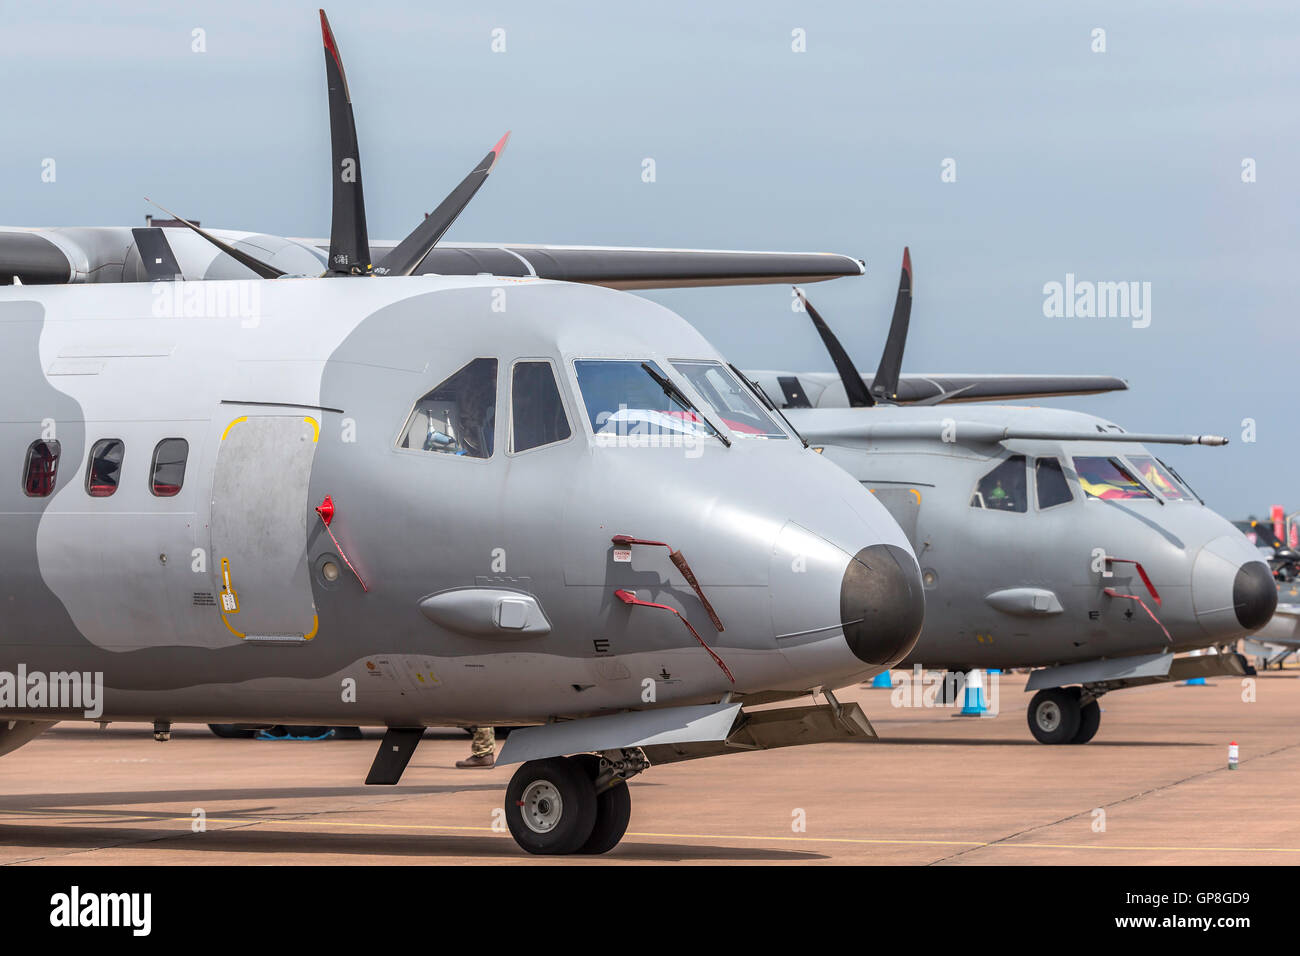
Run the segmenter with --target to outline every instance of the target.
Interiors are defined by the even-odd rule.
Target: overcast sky
[[[868,260],[868,276],[807,288],[863,369],[875,369],[892,305],[902,247],[911,245],[917,287],[904,371],[1110,373],[1130,380],[1127,394],[1050,402],[1094,412],[1134,430],[1225,433],[1230,447],[1174,449],[1167,456],[1212,505],[1234,518],[1278,504],[1300,509],[1300,397],[1295,386],[1300,197],[1300,13],[1292,2],[903,3],[525,3],[440,4],[394,1],[329,10],[357,110],[371,237],[401,238],[509,128],[515,133],[500,167],[450,233],[448,239],[835,251]],[[321,42],[313,3],[224,0],[215,3],[103,2],[6,3],[0,42],[7,147],[0,152],[0,222],[19,226],[142,223],[146,194],[207,225],[303,236],[328,235],[329,153]],[[831,369],[807,318],[790,311],[788,287],[656,292],[743,368]],[[1121,318],[1045,318],[1043,286],[1073,273],[1078,280],[1151,283],[1149,327]],[[57,182],[41,183],[43,159],[56,159]],[[1242,442],[1243,419],[1254,419],[1258,441]],[[656,182],[642,182],[644,159],[654,159]],[[942,182],[944,160],[955,160],[956,182]],[[1257,182],[1242,182],[1245,159],[1253,160]],[[492,52],[495,29],[504,29],[505,52]],[[193,52],[198,28],[207,51]]]

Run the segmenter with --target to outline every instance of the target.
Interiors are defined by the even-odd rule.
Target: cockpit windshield
[[[654,445],[661,439],[667,445],[673,440],[721,437],[702,415],[681,398],[670,395],[659,382],[667,378],[658,364],[652,361],[591,359],[575,361],[574,365],[580,391],[594,433],[600,438],[636,438],[638,444]]]
[[[674,368],[686,378],[735,437],[743,439],[784,439],[788,436],[780,429],[753,397],[726,367],[719,362],[706,360],[680,360],[672,362]]]
[[[1168,500],[1184,500],[1194,498],[1182,485],[1180,481],[1160,462],[1152,456],[1130,456],[1126,459],[1136,470],[1139,476],[1162,497]]]
[[[1116,499],[1148,499],[1153,497],[1117,458],[1098,456],[1074,456],[1073,461],[1081,486],[1089,497],[1111,500]]]

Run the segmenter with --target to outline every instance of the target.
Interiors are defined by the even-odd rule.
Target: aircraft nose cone
[[[1273,578],[1266,565],[1258,561],[1245,563],[1237,570],[1233,585],[1233,600],[1236,617],[1243,628],[1249,631],[1259,630],[1272,618],[1278,602],[1277,588]]]
[[[1272,616],[1277,604],[1277,590],[1268,566],[1259,558],[1252,545],[1240,533],[1219,536],[1207,543],[1200,551],[1193,565],[1191,593],[1196,617],[1206,634],[1216,640],[1229,641],[1260,629]]]
[[[874,544],[859,551],[849,562],[842,579],[840,591],[840,612],[845,638],[854,655],[864,662],[875,665],[891,665],[910,652],[919,636],[924,618],[924,594],[918,566],[913,557],[902,548],[891,544]]]

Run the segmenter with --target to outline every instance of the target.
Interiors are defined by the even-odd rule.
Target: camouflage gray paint
[[[849,476],[793,439],[705,443],[696,456],[675,448],[597,448],[578,397],[571,362],[588,358],[716,358],[716,351],[681,319],[657,305],[609,290],[523,279],[421,277],[72,286],[0,289],[6,415],[0,453],[15,471],[0,486],[5,614],[0,627],[0,669],[103,671],[106,684],[104,718],[349,724],[518,723],[649,706],[643,680],[653,681],[654,706],[719,701],[725,694],[778,696],[850,683],[892,664],[914,641],[895,621],[920,622],[919,572],[905,537],[883,507]],[[496,453],[483,461],[399,449],[394,440],[416,399],[480,355],[499,359]],[[510,365],[521,357],[553,361],[574,435],[566,442],[511,455],[506,439]],[[521,638],[454,631],[421,613],[422,599],[473,587],[534,596],[550,632]],[[883,624],[849,647],[842,618],[848,568],[854,560],[890,582],[870,610]],[[685,552],[727,630],[714,633],[697,598],[659,549],[636,549],[631,563],[613,563],[610,538],[619,532],[666,541]],[[17,477],[27,448],[52,421],[62,448],[56,491],[48,498],[27,498]],[[103,437],[126,443],[120,488],[112,497],[90,498],[84,486],[87,445]],[[175,498],[154,498],[147,489],[152,450],[165,437],[190,443],[184,486]],[[673,615],[616,601],[618,586],[674,608],[692,620],[734,674],[734,685]],[[327,581],[320,566],[339,554],[314,509],[328,494],[338,508],[331,527],[370,590],[348,573]],[[227,615],[220,606],[223,556],[242,607]]]

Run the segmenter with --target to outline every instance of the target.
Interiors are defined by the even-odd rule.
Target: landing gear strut
[[[622,839],[630,819],[631,805],[626,779],[647,768],[648,763],[640,752],[623,750],[525,762],[516,772],[507,788],[504,807],[508,826],[517,843],[527,852],[540,855],[601,854],[611,850]]]
[[[1033,696],[1029,704],[1027,718],[1031,733],[1041,744],[1084,744],[1091,740],[1099,728],[1101,710],[1096,696],[1077,686],[1043,689]]]

